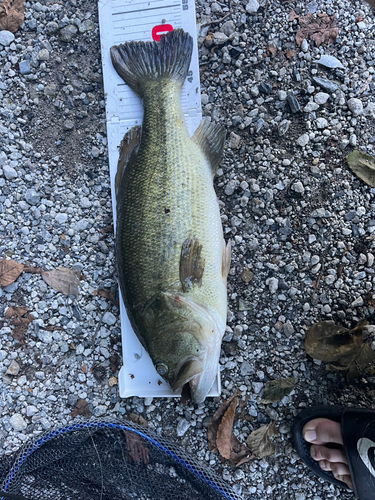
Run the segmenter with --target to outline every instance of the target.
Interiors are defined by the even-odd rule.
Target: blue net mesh
[[[171,442],[160,437],[141,426],[125,421],[105,419],[80,423],[53,430],[24,445],[15,457],[4,457],[0,463],[0,472],[3,492],[23,497],[29,500],[94,500],[162,500],[166,499],[183,500],[238,500],[239,498],[226,483],[208,468],[178,448]]]

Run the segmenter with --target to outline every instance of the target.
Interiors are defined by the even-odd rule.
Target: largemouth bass
[[[213,177],[221,159],[226,132],[219,126],[203,120],[190,140],[183,114],[180,99],[181,88],[189,68],[193,44],[192,38],[181,30],[175,30],[160,38],[160,42],[131,42],[111,47],[111,58],[117,72],[129,86],[143,98],[144,112],[142,127],[134,127],[125,136],[121,144],[116,181],[117,214],[116,235],[116,257],[120,287],[130,320],[139,339],[149,354],[159,375],[165,379],[174,391],[189,382],[193,402],[203,402],[214,383],[218,370],[221,342],[225,330],[227,306],[226,283],[230,260],[230,248],[224,241],[218,203],[213,184]]]

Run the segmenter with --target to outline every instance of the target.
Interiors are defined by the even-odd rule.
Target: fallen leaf
[[[110,367],[111,371],[114,373],[118,371],[120,367],[121,360],[118,354],[116,353],[112,354],[109,359]]]
[[[368,343],[363,341],[363,327],[369,323],[365,320],[361,320],[351,331],[347,329],[331,323],[322,322],[312,326],[308,331],[306,335],[305,346],[306,352],[313,357],[330,363],[325,369],[339,371],[346,371],[346,376],[348,381],[361,375],[371,362],[372,364],[375,360],[375,354]],[[306,341],[308,348],[306,350]]]
[[[107,299],[111,302],[118,308],[119,308],[119,301],[114,292],[109,289],[106,288],[102,289],[95,290],[91,293],[95,296],[100,296]]]
[[[67,268],[57,268],[57,269],[49,271],[42,272],[42,276],[45,282],[53,288],[53,289],[66,295],[73,295],[78,296],[79,292],[79,278],[74,270]]]
[[[101,229],[100,228],[100,232],[104,234],[108,233],[112,233],[114,232],[114,228],[113,224],[109,225],[108,225]]]
[[[216,445],[219,452],[223,457],[229,460],[231,452],[232,446],[231,438],[232,434],[234,419],[235,412],[238,402],[238,397],[236,396],[231,402],[224,414],[218,427],[216,438]]]
[[[372,293],[370,291],[365,297],[364,299],[367,305],[371,308],[375,309],[375,300]]]
[[[83,399],[78,399],[75,405],[74,409],[71,414],[71,417],[74,418],[79,415],[82,416],[86,417],[90,417],[90,412],[87,401]]]
[[[24,315],[27,313],[27,307],[23,306],[17,307],[18,306],[14,306],[12,307],[8,307],[5,313],[4,317],[7,319],[11,318],[12,317],[16,317],[19,319]]]
[[[130,413],[129,416],[129,418],[132,422],[142,426],[146,428],[148,428],[148,422],[140,415],[134,414],[136,413]]]
[[[225,412],[229,406],[232,400],[238,396],[238,392],[237,389],[233,395],[226,401],[221,404],[213,416],[211,421],[208,426],[208,431],[207,435],[208,439],[208,447],[209,451],[214,452],[218,451],[216,443],[216,438],[218,429],[222,418]]]
[[[1,4],[0,21],[0,28],[3,30],[7,30],[13,33],[15,33],[18,29],[24,20],[24,15],[25,9],[24,4],[24,0],[3,0]]]
[[[317,47],[325,43],[330,44],[334,42],[338,36],[339,28],[335,26],[336,19],[334,15],[330,16],[326,14],[317,14],[316,16],[310,12],[304,16],[300,16],[295,13],[295,11],[291,11],[289,18],[290,22],[297,18],[300,26],[295,36],[297,45],[300,47],[304,39],[311,38],[315,43]]]
[[[287,59],[292,60],[294,58],[296,51],[294,50],[288,50],[284,51],[284,54]]]
[[[259,428],[251,433],[247,439],[246,443],[253,454],[259,459],[264,458],[262,457],[273,455],[276,450],[275,444],[269,439],[277,434],[276,423],[277,422],[273,421],[268,424]]]
[[[283,379],[268,381],[266,382],[264,391],[263,396],[261,402],[265,404],[273,403],[281,401],[284,397],[290,394],[294,388],[295,384],[295,379],[292,377],[288,377]]]
[[[5,287],[14,282],[24,270],[24,265],[16,262],[17,261],[5,259],[5,255],[0,261],[0,286]]]
[[[305,350],[312,358],[327,362],[335,362],[350,355],[360,347],[363,341],[363,327],[367,324],[367,320],[359,323],[353,330],[349,330],[341,326],[327,322],[320,322],[311,326],[306,333],[305,344]]]
[[[277,47],[276,47],[272,45],[268,45],[267,49],[269,49],[267,50],[271,53],[272,57],[273,55],[274,57],[277,52]]]
[[[142,462],[146,465],[149,463],[149,452],[148,448],[144,443],[143,439],[137,434],[134,432],[125,430],[124,432],[126,444],[126,448],[131,459],[136,462]]]
[[[14,325],[14,327],[11,334],[14,339],[15,340],[22,344],[24,343],[25,335],[29,325],[35,318],[29,313],[26,317],[27,311],[27,307],[23,306],[18,307],[14,306],[12,307],[8,307],[3,318],[7,319],[11,319],[10,325]]]
[[[103,383],[107,377],[105,367],[101,365],[96,365],[91,370],[94,377],[98,382]]]
[[[347,160],[349,167],[353,173],[371,187],[375,187],[375,157],[357,150],[355,150],[347,156]]]
[[[57,325],[48,325],[45,327],[43,327],[44,330],[49,331],[51,332],[56,331],[62,330],[62,327]]]

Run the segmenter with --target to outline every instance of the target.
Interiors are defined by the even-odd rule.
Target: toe
[[[353,486],[352,482],[351,477],[350,475],[335,475],[334,473],[334,477],[339,480],[343,482],[352,490],[353,490]]]
[[[330,469],[334,475],[335,476],[339,476],[350,475],[350,471],[348,465],[343,463],[332,463],[328,462],[330,467]]]
[[[309,442],[314,444],[321,445],[329,443],[343,444],[341,432],[341,427],[340,423],[327,419],[321,418],[311,420],[305,425],[302,431],[303,436],[305,440]]]
[[[327,448],[326,446],[316,445],[312,445],[310,448],[310,452],[313,459],[317,461],[325,460],[329,462],[342,463],[347,463],[346,455],[343,449],[337,449]]]

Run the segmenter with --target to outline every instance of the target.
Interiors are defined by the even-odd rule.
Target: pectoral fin
[[[222,275],[224,279],[226,279],[228,275],[230,267],[231,255],[231,241],[230,239],[226,245],[225,240],[223,240],[222,264]]]
[[[181,250],[179,272],[183,292],[186,292],[192,289],[193,285],[201,286],[205,262],[201,255],[202,247],[194,236],[186,239],[183,244]]]
[[[125,135],[120,144],[119,149],[119,157],[117,167],[117,171],[115,179],[115,188],[116,198],[121,190],[122,181],[126,166],[131,163],[135,156],[138,150],[140,144],[141,134],[141,126],[135,126],[130,129]]]
[[[172,391],[176,390],[188,382],[193,378],[203,372],[203,368],[202,363],[196,359],[192,359],[187,361],[186,361],[177,374],[175,380],[171,384]]]
[[[192,139],[202,150],[206,158],[209,162],[213,176],[215,175],[222,157],[226,133],[225,129],[218,124],[211,122],[205,117],[200,123],[192,137]]]

